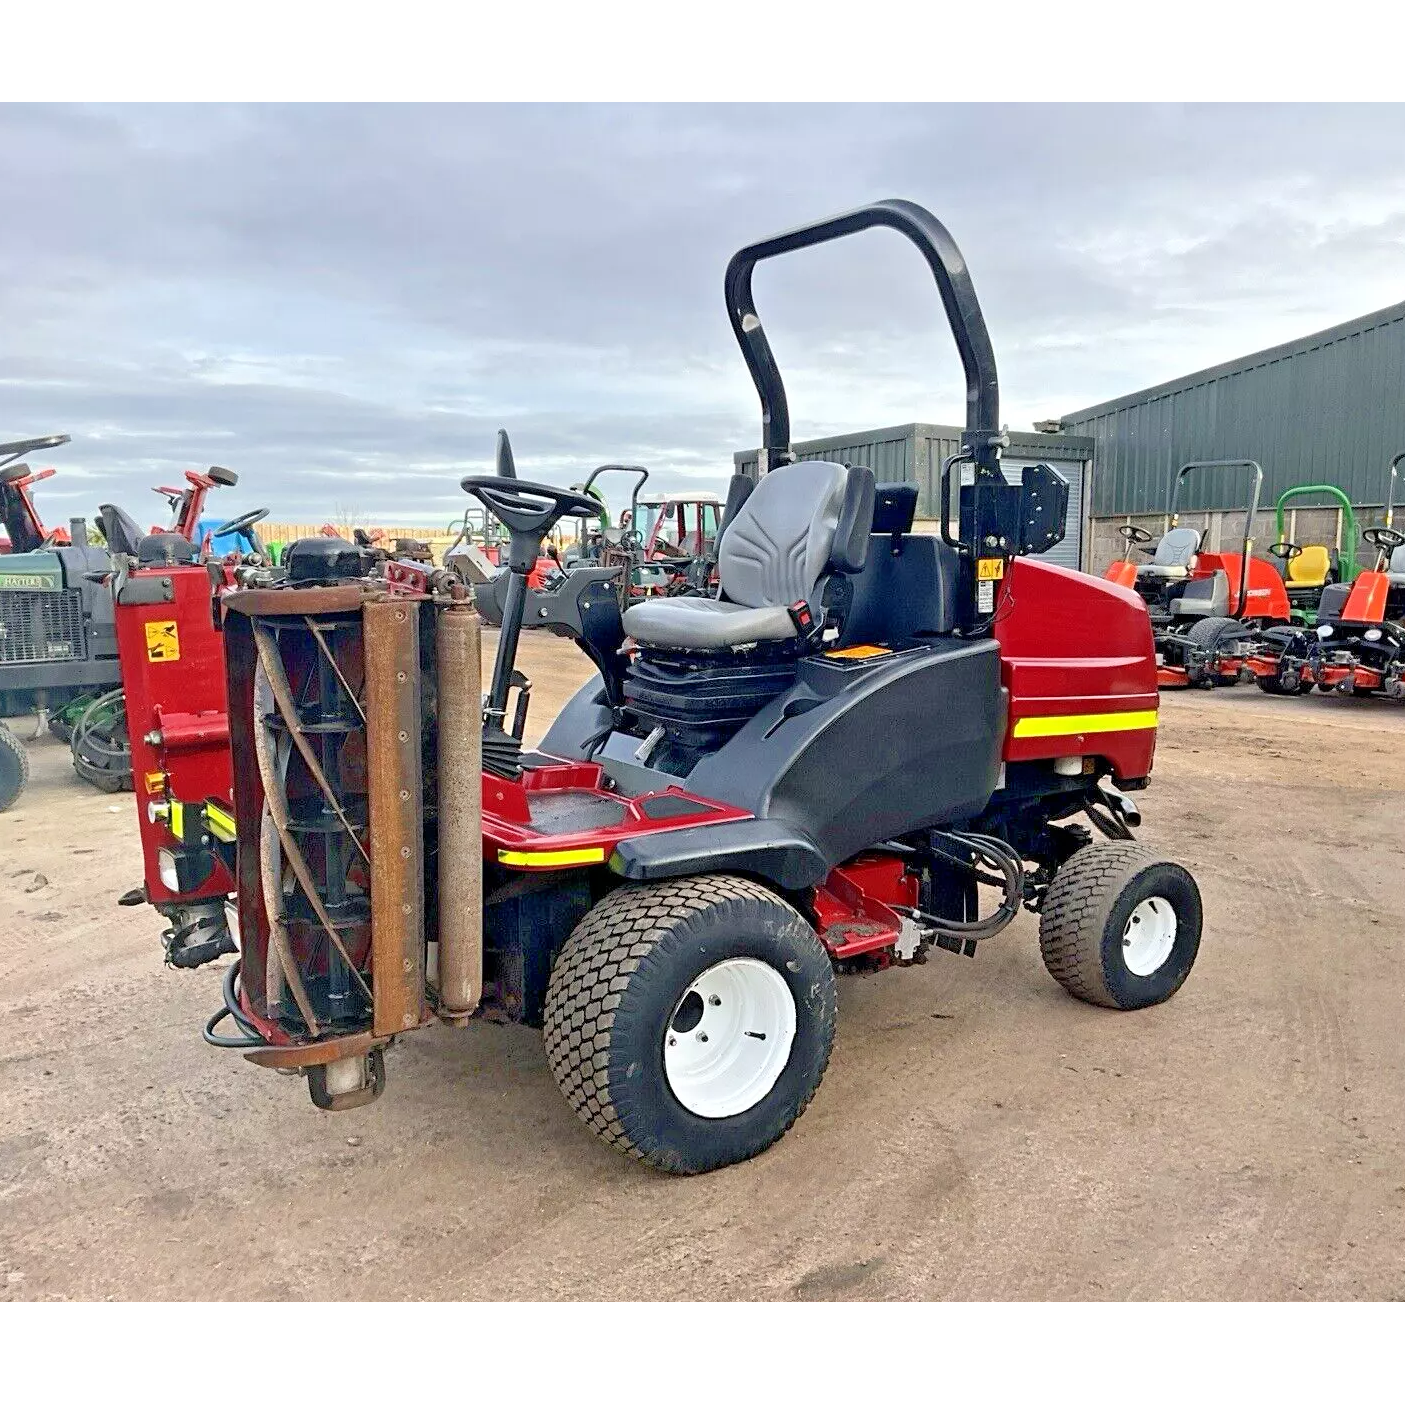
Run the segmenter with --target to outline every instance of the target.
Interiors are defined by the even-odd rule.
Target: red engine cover
[[[1145,604],[1134,591],[1098,578],[1027,557],[1011,562],[999,593],[993,632],[1001,647],[1002,682],[1010,694],[1010,712],[1003,756],[1008,762],[1075,755],[1106,756],[1118,778],[1140,778],[1150,773],[1155,744],[1158,700],[1154,642]]]

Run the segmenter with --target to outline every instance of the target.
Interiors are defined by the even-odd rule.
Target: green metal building
[[[1405,302],[1295,340],[1132,394],[1061,416],[1060,431],[1092,439],[1091,569],[1098,569],[1119,550],[1114,524],[1146,517],[1149,526],[1160,526],[1176,469],[1192,460],[1251,458],[1264,469],[1263,510],[1254,535],[1258,548],[1273,540],[1272,505],[1284,488],[1309,483],[1333,483],[1348,494],[1363,527],[1375,519],[1383,502],[1390,458],[1405,448]],[[1211,536],[1225,541],[1240,528],[1233,509],[1241,502],[1242,479],[1226,473],[1192,477],[1183,500]],[[1294,540],[1339,544],[1339,510],[1310,499],[1299,499],[1287,533]]]

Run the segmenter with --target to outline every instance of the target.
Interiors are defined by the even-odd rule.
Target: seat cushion
[[[626,633],[639,643],[661,648],[704,649],[726,648],[748,643],[793,639],[796,635],[796,627],[788,609],[783,606],[750,607],[714,598],[678,596],[640,601],[625,611],[622,619]]]

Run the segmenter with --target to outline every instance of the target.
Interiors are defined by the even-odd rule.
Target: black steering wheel
[[[217,537],[229,534],[236,534],[245,532],[256,523],[268,517],[270,509],[266,508],[261,508],[246,512],[221,524],[212,530],[212,536]]]
[[[1380,550],[1393,550],[1405,544],[1405,534],[1388,527],[1374,527],[1363,530],[1362,539],[1368,544]]]
[[[1118,529],[1125,539],[1134,544],[1143,544],[1149,542],[1153,539],[1153,534],[1145,529],[1132,524],[1121,524]]]
[[[511,532],[544,536],[562,517],[595,518],[602,514],[605,505],[595,498],[567,488],[493,475],[464,477],[461,481],[462,489],[474,497]]]
[[[1287,542],[1274,542],[1267,547],[1267,551],[1276,558],[1286,561],[1301,555],[1303,550],[1302,546]]]

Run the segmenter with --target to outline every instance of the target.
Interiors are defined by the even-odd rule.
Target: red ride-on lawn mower
[[[1405,700],[1405,535],[1393,528],[1393,508],[1400,463],[1405,462],[1404,451],[1392,459],[1388,476],[1384,526],[1363,529],[1361,539],[1378,551],[1374,569],[1361,572],[1354,581],[1327,585],[1322,592],[1313,628],[1273,628],[1260,635],[1246,664],[1263,691],[1277,695],[1298,695],[1312,690],[1358,696],[1379,693]]]
[[[435,1017],[458,1024],[474,1016],[544,1025],[548,1060],[565,1097],[589,1127],[618,1149],[668,1172],[702,1172],[756,1155],[784,1134],[812,1099],[831,1055],[840,972],[914,964],[935,948],[969,955],[1029,907],[1040,912],[1040,946],[1050,974],[1078,999],[1126,1011],[1168,999],[1186,978],[1200,945],[1201,903],[1191,874],[1130,841],[1138,813],[1123,792],[1143,788],[1151,770],[1157,715],[1155,664],[1146,610],[1131,593],[1029,557],[1060,539],[1068,484],[1042,464],[1006,481],[995,360],[965,261],[945,228],[921,207],[894,199],[744,247],[726,270],[728,313],[764,409],[763,474],[720,531],[717,596],[644,599],[620,615],[613,568],[578,566],[550,596],[526,584],[542,539],[563,519],[597,517],[600,503],[571,489],[497,475],[462,482],[510,531],[510,582],[486,706],[479,695],[478,620],[449,573],[365,571],[352,552],[312,560],[282,588],[232,591],[224,600],[235,788],[240,953],[206,1037],[267,1066],[305,1071],[314,1103],[333,1110],[364,1104],[383,1090],[385,1044]],[[932,268],[965,368],[969,411],[963,449],[943,471],[944,506],[955,462],[971,462],[975,481],[960,488],[959,536],[915,534],[916,485],[875,485],[870,469],[793,460],[786,394],[750,293],[757,262],[879,226],[905,235]],[[508,709],[521,628],[539,623],[569,633],[599,666],[532,751],[522,745],[523,712]],[[1113,841],[1095,844],[1080,815]]]
[[[1252,556],[1252,535],[1263,472],[1253,460],[1190,462],[1181,468],[1171,488],[1168,529],[1151,551],[1152,534],[1130,524],[1118,528],[1128,544],[1123,559],[1109,567],[1103,578],[1136,591],[1145,600],[1155,634],[1158,686],[1162,688],[1228,686],[1237,683],[1254,631],[1289,622],[1291,611],[1283,578],[1266,562]],[[1217,469],[1247,469],[1251,484],[1241,548],[1237,553],[1203,552],[1199,529],[1179,526],[1178,504],[1183,483],[1191,473]],[[1134,545],[1152,554],[1151,562],[1135,563],[1129,558]]]

